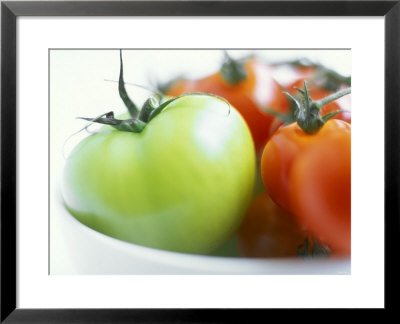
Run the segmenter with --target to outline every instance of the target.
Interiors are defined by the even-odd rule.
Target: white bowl
[[[61,274],[69,275],[73,274],[100,275],[109,274],[113,275],[156,274],[219,274],[223,275],[252,274],[350,274],[350,259],[316,259],[286,258],[254,259],[238,257],[212,256],[185,254],[155,249],[137,245],[116,239],[95,231],[76,220],[64,207],[60,193],[55,193],[51,208],[50,239],[50,274],[54,275]]]

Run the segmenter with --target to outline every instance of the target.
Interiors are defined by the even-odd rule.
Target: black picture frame
[[[17,38],[16,21],[19,16],[382,16],[385,20],[385,175],[385,310],[395,310],[398,281],[398,270],[392,263],[396,261],[393,256],[398,255],[400,226],[399,165],[400,144],[399,139],[400,113],[400,0],[394,1],[120,1],[116,2],[108,1],[2,1],[1,6],[1,318],[1,322],[10,323],[80,323],[99,322],[103,323],[160,322],[188,323],[199,322],[240,322],[241,315],[250,316],[255,319],[264,310],[224,309],[203,310],[187,309],[39,309],[19,309],[16,305],[17,296],[16,291],[16,209],[16,162],[17,129],[16,120],[16,70]]]

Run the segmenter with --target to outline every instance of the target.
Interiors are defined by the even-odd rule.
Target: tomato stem
[[[339,91],[328,96],[324,98],[313,102],[315,106],[317,106],[319,110],[325,105],[342,97],[346,95],[351,93],[351,88],[346,88],[344,89]]]
[[[156,98],[155,97],[151,97],[146,100],[141,109],[139,115],[139,120],[146,122],[148,122],[150,118],[151,113],[157,108],[159,104]]]
[[[309,94],[306,80],[304,83],[304,89],[297,89],[300,93],[302,97],[298,99],[294,97],[290,94],[286,92],[284,92],[287,97],[294,103],[294,113],[295,119],[300,127],[308,134],[313,134],[319,131],[326,122],[331,118],[338,113],[343,111],[336,111],[321,117],[320,111],[323,106],[339,98],[351,93],[351,88],[346,88],[317,101],[313,101]]]
[[[98,123],[114,127],[115,128],[120,131],[126,131],[136,133],[141,133],[148,123],[165,109],[172,102],[182,97],[192,95],[203,95],[215,97],[227,103],[228,107],[228,115],[230,112],[230,103],[225,99],[213,94],[199,92],[187,93],[177,96],[165,101],[165,98],[160,96],[160,100],[153,96],[147,99],[140,110],[137,107],[130,99],[125,90],[125,83],[123,79],[123,72],[122,51],[120,51],[120,64],[121,64],[119,80],[119,93],[121,98],[124,102],[132,118],[121,120],[114,117],[114,112],[109,112],[101,115],[95,118],[77,117],[79,119],[85,120],[91,123]]]
[[[110,113],[103,114],[102,117],[93,118],[79,117],[76,118],[88,121],[92,123],[98,123],[106,125],[111,126],[121,131],[128,131],[138,133],[142,131],[146,125],[146,123],[140,120],[132,118],[124,120],[116,119],[113,112],[108,112]]]
[[[328,246],[325,245],[320,242],[314,238],[307,236],[302,244],[300,244],[297,248],[297,252],[298,256],[304,259],[310,258],[321,257],[328,257],[331,255],[331,251]],[[311,245],[310,243],[311,240]]]
[[[126,91],[123,76],[123,65],[122,54],[122,50],[120,50],[120,66],[119,87],[119,92],[120,96],[127,108],[132,118],[136,118],[139,113],[139,110],[129,97]]]
[[[231,58],[227,51],[224,51],[225,59],[225,61],[222,66],[220,72],[224,80],[228,83],[232,85],[236,85],[243,81],[243,80],[247,78],[247,73],[245,69],[245,63],[246,59],[242,60],[235,60]]]
[[[315,73],[311,79],[313,83],[318,84],[318,86],[330,91],[337,91],[343,85],[351,86],[351,76],[344,76],[320,63],[314,62],[306,58],[295,59],[297,60],[277,62],[270,65],[275,66],[279,66],[286,65],[303,68],[315,68]]]
[[[172,98],[164,102],[160,103],[155,97],[151,97],[147,100],[145,102],[141,110],[138,118],[133,118],[122,120],[114,118],[114,114],[112,111],[95,118],[79,117],[76,118],[88,121],[92,123],[98,123],[114,127],[115,128],[120,131],[125,131],[137,133],[141,133],[148,123],[165,109],[169,104],[178,99],[186,96],[197,95],[209,96],[214,97],[225,102],[228,106],[228,114],[229,116],[231,106],[227,100],[223,98],[213,94],[204,93],[200,92],[194,92],[192,93],[186,93],[182,95]]]

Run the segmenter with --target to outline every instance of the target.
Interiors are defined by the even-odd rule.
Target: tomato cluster
[[[131,101],[125,90],[121,57],[119,93],[129,111],[128,115],[115,118],[112,112],[96,118],[83,118],[91,122],[106,124],[99,131],[88,137],[77,146],[67,161],[64,174],[63,194],[66,207],[81,222],[101,232],[119,239],[156,248],[192,253],[211,253],[233,236],[237,236],[237,245],[242,257],[276,257],[315,254],[322,249],[336,255],[349,255],[351,243],[351,141],[350,80],[321,65],[300,61],[287,63],[295,72],[296,78],[284,84],[276,81],[273,74],[279,65],[270,65],[253,56],[235,60],[226,55],[220,70],[210,75],[194,80],[182,78],[171,83],[159,97],[151,97],[140,109]],[[310,240],[314,243],[311,250],[301,252],[300,247]]]
[[[350,96],[347,92],[351,80],[321,65],[302,60],[284,63],[279,66],[268,65],[252,57],[239,62],[227,57],[220,71],[200,79],[194,80],[181,79],[174,83],[167,89],[166,94],[172,96],[193,91],[200,91],[217,94],[227,99],[240,113],[246,121],[252,134],[258,156],[262,156],[259,166],[266,192],[255,198],[248,210],[247,215],[238,234],[240,248],[245,256],[284,256],[297,251],[295,241],[300,244],[309,235],[328,246],[332,253],[348,255],[350,251],[350,218],[351,164],[350,155],[351,131]],[[292,69],[294,78],[281,85],[273,78],[274,70],[283,65]],[[295,222],[289,226],[287,215]],[[347,94],[333,97],[337,91]],[[332,100],[323,100],[328,97]]]

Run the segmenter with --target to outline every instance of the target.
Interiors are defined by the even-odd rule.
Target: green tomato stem
[[[213,94],[204,93],[200,92],[195,92],[191,93],[186,93],[182,95],[172,98],[160,104],[154,97],[151,97],[145,102],[141,111],[142,119],[138,118],[132,118],[124,120],[116,119],[112,111],[101,115],[95,118],[79,117],[76,118],[88,121],[92,123],[98,123],[114,127],[115,128],[120,131],[126,131],[135,133],[139,133],[143,131],[147,124],[165,109],[169,104],[178,99],[186,96],[199,95],[214,97],[225,102],[228,106],[228,114],[229,116],[231,106],[227,100],[223,98]]]
[[[320,242],[315,238],[314,238],[307,236],[302,244],[300,244],[297,248],[297,255],[302,258],[305,259],[318,258],[322,258],[320,257],[326,258],[330,257],[331,253],[331,251],[329,247]],[[312,241],[312,245],[310,247],[310,240]]]
[[[120,66],[119,87],[119,92],[120,96],[127,108],[132,118],[136,118],[139,114],[139,110],[129,97],[126,91],[123,76],[123,65],[122,54],[122,50],[120,50]]]
[[[323,106],[340,98],[346,95],[351,93],[351,88],[347,88],[342,90],[341,90],[324,98],[313,102],[314,105],[320,110]]]
[[[297,89],[300,93],[302,97],[301,99],[298,99],[286,92],[284,92],[294,104],[294,113],[295,119],[302,130],[309,134],[313,134],[319,131],[328,120],[332,117],[338,113],[343,111],[336,111],[325,116],[320,116],[320,111],[323,106],[344,96],[351,93],[351,88],[347,88],[339,91],[322,99],[315,101],[313,101],[309,94],[306,80],[304,83],[304,89]]]
[[[120,120],[115,118],[113,112],[109,112],[109,113],[101,115],[103,116],[105,115],[105,117],[90,118],[84,117],[76,117],[79,119],[85,120],[90,122],[93,123],[98,123],[114,127],[115,128],[120,131],[127,131],[136,133],[140,133],[145,127],[146,123],[138,119],[132,119],[134,118],[124,120]]]
[[[344,76],[320,63],[314,62],[306,58],[300,58],[300,59],[278,62],[270,64],[273,66],[278,66],[287,65],[291,66],[307,68],[311,67],[316,69],[316,73],[312,78],[313,82],[326,89],[330,91],[337,91],[341,85],[351,86],[351,76]]]
[[[231,58],[227,52],[228,51],[224,51],[225,57],[225,61],[222,66],[220,72],[224,80],[228,83],[232,85],[236,85],[238,84],[247,78],[247,73],[245,69],[245,61],[241,60],[235,60]]]
[[[125,90],[125,83],[123,79],[123,72],[122,51],[120,51],[120,64],[121,64],[119,80],[119,93],[121,98],[124,102],[132,118],[121,120],[115,118],[112,111],[101,115],[95,118],[77,117],[79,119],[85,120],[91,123],[98,123],[114,127],[115,128],[120,131],[126,131],[136,133],[141,133],[148,123],[159,114],[171,103],[177,99],[185,96],[196,95],[203,95],[215,97],[226,102],[229,108],[228,115],[230,111],[230,103],[225,99],[213,94],[199,92],[187,93],[178,96],[165,101],[163,99],[159,100],[155,97],[151,97],[147,99],[140,110],[137,107],[130,99]]]
[[[159,104],[157,99],[153,97],[151,97],[146,100],[141,109],[139,115],[139,120],[140,120],[147,123],[149,121],[151,113],[157,108]]]

